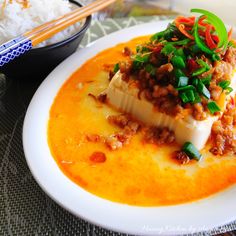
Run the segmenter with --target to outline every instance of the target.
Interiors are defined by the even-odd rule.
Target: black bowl
[[[66,39],[57,43],[49,45],[44,47],[32,49],[24,54],[15,59],[2,67],[0,67],[0,71],[9,77],[18,79],[19,78],[30,80],[38,79],[42,80],[61,62],[66,58],[76,51],[84,35],[90,24],[91,20],[91,16],[88,16],[78,32]],[[80,7],[83,5],[79,3],[71,0],[70,3],[74,4]]]

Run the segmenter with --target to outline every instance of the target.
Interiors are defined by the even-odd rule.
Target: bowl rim
[[[82,26],[79,30],[79,31],[75,33],[69,37],[63,40],[52,44],[37,48],[33,48],[28,52],[32,53],[36,53],[40,51],[40,52],[45,51],[51,49],[57,48],[63,45],[72,41],[76,38],[78,37],[85,32],[90,25],[91,23],[92,17],[90,14],[86,19]],[[69,2],[80,7],[82,7],[85,5],[80,2],[78,2],[74,0],[69,0]]]

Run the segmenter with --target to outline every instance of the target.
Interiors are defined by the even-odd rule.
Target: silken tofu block
[[[150,126],[161,127],[159,128],[166,127],[175,133],[176,140],[181,146],[186,142],[190,142],[194,144],[196,148],[201,149],[204,147],[210,135],[212,126],[215,121],[220,117],[218,116],[213,116],[209,114],[205,120],[201,121],[195,120],[192,115],[188,115],[182,119],[171,116],[156,110],[151,102],[147,100],[143,97],[139,98],[137,93],[139,92],[138,88],[122,80],[119,70],[112,79],[106,91],[108,102],[113,106],[121,111],[129,114],[136,119]],[[231,81],[233,82],[234,90],[231,94],[231,96],[233,92],[235,95],[236,79]]]

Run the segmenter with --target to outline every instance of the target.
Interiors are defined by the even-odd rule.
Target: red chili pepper
[[[206,26],[209,24],[204,22],[203,21],[208,17],[204,16],[200,18],[198,24],[202,26]]]
[[[180,24],[185,24],[189,26],[193,26],[194,25],[195,17],[191,17],[187,18],[187,17],[180,16],[176,18],[175,21],[176,27],[178,28]]]
[[[211,33],[212,26],[211,25],[207,25],[205,33],[205,37],[207,45],[210,49],[214,49],[218,46],[217,45],[212,38]]]
[[[194,36],[188,33],[185,29],[185,25],[181,24],[178,26],[179,31],[188,38],[192,40],[194,40]]]
[[[235,101],[233,97],[231,95],[230,99],[231,97],[231,104],[234,106],[235,105]]]
[[[206,26],[211,26],[213,31],[214,29],[215,31],[215,27],[212,25],[206,22],[203,21],[207,19],[207,16],[204,16],[200,18],[198,24],[201,26],[208,27]]]
[[[163,47],[162,46],[158,46],[153,48],[152,47],[153,52],[160,52],[161,51]]]
[[[153,52],[157,52],[157,53],[161,51],[163,47],[162,45],[152,46],[147,46],[149,45],[145,46]]]
[[[198,32],[200,36],[205,37],[205,32],[203,30],[199,30]]]
[[[217,45],[219,41],[219,37],[216,35],[211,35],[212,39],[214,40]]]
[[[228,33],[228,40],[229,42],[232,38],[233,28],[231,28]]]
[[[195,60],[191,58],[189,59],[187,59],[187,68],[189,69],[190,73],[194,71],[199,68],[199,66]]]
[[[189,31],[193,30],[191,29],[193,28],[186,25],[183,26],[185,26],[185,30]]]
[[[89,159],[91,159],[89,160],[95,163],[102,163],[106,161],[106,155],[102,152],[94,152],[90,157]]]

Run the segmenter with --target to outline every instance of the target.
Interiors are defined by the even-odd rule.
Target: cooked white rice
[[[0,18],[0,44],[1,44],[30,30],[37,26],[49,21],[57,18],[71,11],[74,6],[70,4],[68,0],[29,0],[29,8],[24,8],[22,4],[17,3],[16,0],[6,0],[7,4],[3,9],[4,0],[0,0]],[[58,42],[64,40],[78,31],[78,27],[80,27],[80,23],[78,23],[58,33],[51,38],[39,44],[38,47],[40,47]]]

